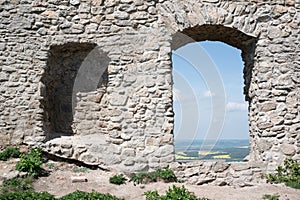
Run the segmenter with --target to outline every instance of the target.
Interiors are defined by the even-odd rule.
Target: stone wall
[[[165,167],[174,161],[173,127],[174,119],[172,104],[172,70],[171,51],[185,44],[174,40],[174,36],[179,33],[185,34],[195,41],[218,40],[241,49],[244,62],[245,96],[249,104],[249,119],[251,150],[249,163],[263,162],[263,172],[271,171],[288,156],[300,160],[300,122],[299,103],[300,83],[299,16],[300,2],[292,0],[264,1],[260,0],[242,1],[208,0],[192,0],[188,1],[172,0],[147,1],[135,0],[37,0],[33,1],[19,0],[0,0],[0,146],[22,143],[33,145],[43,145],[46,151],[62,157],[77,159],[90,164],[108,166],[125,171],[149,170],[159,166]],[[105,75],[99,78],[99,85],[91,91],[79,91],[76,95],[76,106],[71,112],[71,88],[85,59],[95,48],[99,51],[99,65],[104,66],[106,71]]]
[[[223,186],[227,185],[232,186],[240,186],[238,187],[252,186],[256,183],[262,183],[266,181],[262,178],[266,171],[266,163],[261,161],[243,162],[236,162],[230,163],[223,161],[194,161],[196,162],[180,163],[174,163],[170,164],[170,168],[174,171],[177,178],[183,181],[194,185],[211,184],[219,186]]]

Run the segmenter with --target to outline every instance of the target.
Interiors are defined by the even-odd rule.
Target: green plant
[[[74,192],[69,194],[58,199],[61,200],[94,200],[120,200],[120,199],[110,194],[104,194],[97,192],[94,191],[90,193],[88,193],[80,191],[76,191]]]
[[[153,190],[155,191],[148,191],[144,192],[145,197],[146,195],[146,200],[159,200],[164,198],[162,197],[158,194],[157,190]]]
[[[276,193],[276,194],[271,195],[269,194],[265,194],[263,197],[264,200],[279,200],[280,195]]]
[[[55,166],[55,164],[53,163],[46,163],[46,165],[49,169],[53,169]]]
[[[166,182],[176,182],[177,180],[177,179],[173,171],[174,170],[168,169],[157,169],[157,171],[156,172],[158,177],[163,179]]]
[[[57,200],[107,200],[123,200],[116,197],[110,194],[104,194],[97,192],[94,191],[90,193],[80,191],[76,191],[72,193],[66,195],[60,198],[56,198],[52,195],[46,192],[35,192],[32,190],[28,190],[26,191],[13,192],[11,193],[0,194],[0,199],[3,200]]]
[[[88,172],[88,168],[84,167],[80,167],[78,168],[74,168],[72,171],[75,173],[84,173]]]
[[[6,161],[10,158],[19,158],[19,157],[21,153],[20,153],[19,149],[10,147],[6,148],[3,152],[0,153],[0,160],[5,161]]]
[[[286,186],[291,187],[296,189],[300,189],[300,178],[297,178],[299,179],[295,181],[291,181],[285,182]]]
[[[267,180],[268,180],[273,183],[285,183],[287,186],[292,187],[298,189],[300,189],[300,167],[297,161],[290,158],[286,158],[284,162],[284,166],[278,166],[276,170],[277,173],[275,174],[269,174],[266,176]]]
[[[19,171],[26,172],[30,175],[34,176],[35,177],[39,175],[41,173],[42,169],[42,160],[41,149],[31,149],[29,153],[30,154],[21,154],[20,159],[20,160],[16,165],[16,169]]]
[[[134,183],[134,184],[138,184],[152,182],[156,182],[157,178],[156,180],[157,177],[155,172],[138,172],[140,173],[135,173],[131,175],[131,181],[135,182]]]
[[[148,191],[144,193],[146,197],[146,200],[209,200],[206,198],[199,198],[189,192],[184,186],[180,187],[178,187],[175,185],[173,185],[172,188],[170,186],[165,195],[160,196],[156,190],[154,191]]]
[[[127,179],[125,178],[123,174],[118,174],[120,175],[117,175],[110,177],[109,181],[110,183],[120,185],[125,183]]]
[[[94,191],[90,193],[80,191],[76,191],[72,193],[66,195],[60,198],[56,198],[52,195],[46,192],[35,192],[31,190],[27,190],[27,191],[18,192],[14,192],[5,194],[0,194],[0,199],[3,200],[56,200],[54,199],[61,200],[123,200],[116,197],[110,194],[104,194],[97,192]]]
[[[3,200],[55,200],[54,196],[46,192],[42,192],[40,193],[32,191],[28,190],[30,191],[17,192],[5,194],[0,194],[0,199]]]
[[[28,176],[24,178],[14,178],[3,181],[2,187],[1,189],[1,193],[6,194],[4,193],[19,192],[23,192],[28,190],[32,190],[33,188],[32,184],[33,182],[33,178],[32,176]]]
[[[137,184],[151,182],[156,182],[160,179],[164,180],[164,182],[176,182],[177,180],[177,179],[174,173],[171,169],[162,169],[158,168],[156,171],[150,172],[144,172],[136,173],[132,174],[131,178],[131,182],[132,181]]]
[[[131,181],[132,181],[136,184],[138,184],[142,183],[144,173],[135,173],[131,175]]]

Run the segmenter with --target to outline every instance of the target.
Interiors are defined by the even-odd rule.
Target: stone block
[[[1,175],[0,179],[5,180],[13,179],[14,178],[18,177],[20,172],[18,171],[9,171],[11,172],[1,174]]]
[[[288,156],[292,156],[295,155],[296,151],[295,146],[290,144],[282,144],[280,147],[283,153]]]
[[[184,176],[186,177],[190,177],[194,176],[199,175],[199,170],[200,172],[199,167],[194,167],[192,168],[188,168],[185,170],[184,171]]]
[[[4,43],[0,43],[0,51],[4,51],[6,48],[6,44]]]
[[[214,164],[216,165],[213,165],[212,170],[217,173],[223,172],[230,166],[229,163],[228,163],[224,161],[218,161]]]
[[[280,116],[275,117],[271,118],[271,122],[275,125],[279,125],[283,124],[284,120],[284,118]]]
[[[158,137],[147,137],[145,141],[145,145],[148,146],[159,146],[160,144],[160,140],[162,140]]]
[[[123,11],[119,11],[114,13],[114,17],[117,19],[124,20],[129,19],[130,15],[126,12]]]
[[[164,157],[169,155],[174,154],[174,146],[172,145],[166,145],[161,147],[156,151],[155,151],[154,155],[158,157]]]
[[[264,103],[259,105],[259,107],[261,111],[261,112],[265,112],[273,110],[275,110],[277,105],[275,104],[277,103],[267,102],[269,103]]]
[[[128,98],[127,96],[116,94],[112,94],[110,97],[110,104],[113,106],[125,106],[127,102]]]
[[[127,159],[122,163],[126,166],[133,166],[135,163],[133,159]]]
[[[175,157],[172,153],[171,155],[164,157],[160,158],[160,162],[163,163],[170,163],[174,161],[175,159]]]
[[[278,132],[268,131],[269,130],[264,130],[261,135],[263,137],[271,137],[269,138],[273,137],[276,137],[278,134]],[[268,127],[270,126],[267,127],[269,128],[272,126]],[[269,122],[268,125],[270,125]],[[263,124],[262,127],[264,127]]]
[[[128,133],[121,133],[120,137],[125,141],[130,140],[133,136],[132,132]]]
[[[75,6],[80,4],[80,0],[70,0],[70,4]]]
[[[261,130],[265,129],[268,129],[274,126],[273,125],[271,122],[266,122],[264,123],[260,123],[257,125],[259,129],[263,129]],[[267,136],[266,134],[265,136]]]
[[[87,164],[92,165],[98,165],[99,163],[99,158],[93,153],[86,152],[86,153],[81,154],[78,159],[81,161],[82,161]]]
[[[103,155],[103,158],[101,158],[101,161],[107,165],[110,166],[122,164],[121,163],[123,160],[119,157],[121,156],[115,155]]]
[[[244,170],[240,172],[242,176],[252,176],[253,175],[253,171],[251,169],[249,170]]]
[[[101,6],[102,5],[104,0],[92,0],[91,3],[93,6]]]
[[[132,157],[136,156],[135,155],[135,150],[131,148],[125,148],[127,149],[123,149],[122,154],[121,154],[123,158]]]
[[[248,163],[244,163],[238,162],[240,163],[237,162],[235,163],[231,163],[231,168],[235,171],[241,171],[250,169],[250,164]]]
[[[273,27],[273,26],[269,28],[268,37],[272,39],[279,38],[280,38],[282,34],[282,30],[278,27]]]

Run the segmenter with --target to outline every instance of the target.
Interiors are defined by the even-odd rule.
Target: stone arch
[[[201,25],[198,26],[187,28],[182,31],[175,33],[172,38],[171,48],[174,50],[189,43],[197,41],[198,42],[207,40],[214,41],[220,41],[237,48],[242,51],[242,58],[244,62],[244,85],[245,83],[244,91],[245,99],[250,102],[251,100],[249,92],[252,74],[252,70],[254,65],[254,56],[257,39],[254,37],[246,34],[236,29],[220,25]],[[183,34],[185,35],[190,39],[186,40],[181,40],[181,37],[177,37],[178,34]]]
[[[225,1],[227,2],[212,3],[204,1],[198,1],[194,0],[188,1],[173,0],[171,1],[166,1],[158,6],[159,13],[161,16],[159,19],[160,23],[164,24],[169,31],[174,34],[174,33],[193,27],[204,25],[219,25],[236,29],[250,36],[255,37],[259,37],[261,29],[258,24],[260,19],[259,16],[254,17],[254,16],[247,14],[255,11],[259,7],[254,3],[250,3],[236,2],[236,4],[232,4],[232,2]]]

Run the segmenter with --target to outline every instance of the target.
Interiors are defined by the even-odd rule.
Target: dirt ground
[[[62,196],[77,190],[89,192],[93,190],[103,193],[109,193],[121,198],[128,200],[141,200],[145,199],[144,192],[147,191],[157,190],[162,195],[168,188],[174,184],[174,183],[167,183],[160,182],[143,185],[135,185],[131,182],[121,185],[110,184],[108,179],[112,176],[118,174],[115,172],[110,172],[99,169],[95,169],[95,170],[77,166],[78,165],[60,162],[48,161],[43,167],[50,172],[48,176],[40,177],[34,184],[35,191],[46,191],[58,197]],[[273,194],[277,193],[280,195],[280,199],[285,200],[287,199],[292,200],[300,200],[300,190],[289,188],[281,184],[277,185],[267,184],[261,184],[249,187],[238,188],[227,186],[218,186],[204,185],[200,186],[190,185],[183,183],[175,183],[175,184],[179,186],[183,185],[190,191],[199,197],[204,197],[217,200],[221,199],[224,200],[261,200],[264,194]],[[4,176],[14,171],[14,161],[8,162],[0,162],[0,176],[4,175]],[[87,182],[72,182],[73,177],[83,177],[87,178]]]

